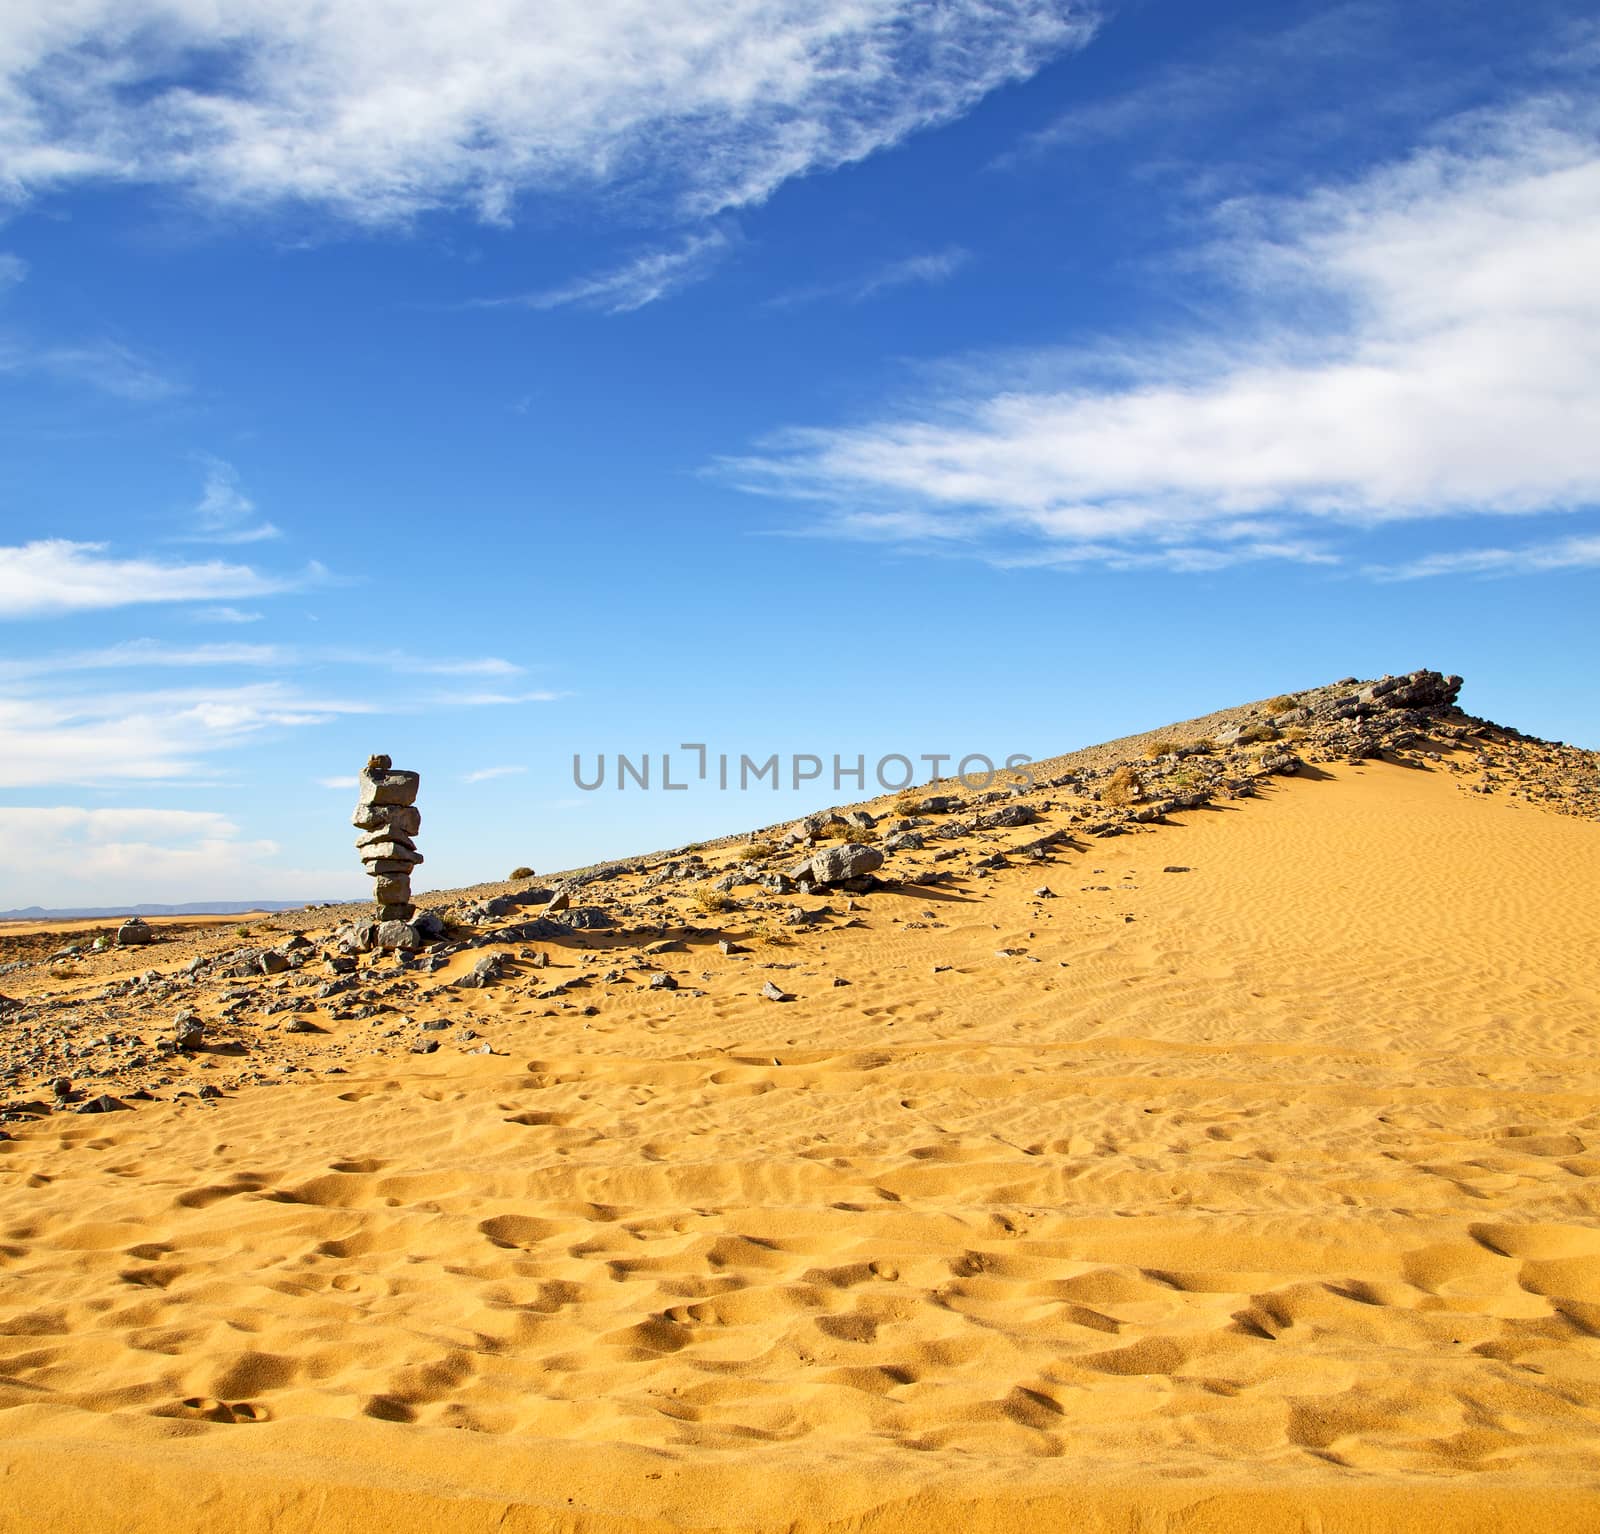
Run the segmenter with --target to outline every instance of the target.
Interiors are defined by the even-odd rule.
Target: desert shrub
[[[1195,741],[1192,746],[1193,753],[1207,755],[1215,753],[1217,746],[1215,740],[1208,736]]]
[[[509,876],[509,881],[518,881],[532,878],[536,872],[530,867],[520,866],[512,870]]]
[[[832,837],[847,843],[866,844],[879,840],[879,833],[875,828],[863,827],[843,822],[836,822],[828,827],[828,834]]]
[[[1184,748],[1185,743],[1171,737],[1162,737],[1150,743],[1145,749],[1144,755],[1148,758],[1153,760],[1165,755],[1176,752]]]
[[[770,856],[777,850],[775,843],[768,839],[761,837],[753,837],[740,848],[739,852],[744,860],[759,860]]]
[[[693,907],[703,912],[711,914],[724,912],[733,907],[734,903],[727,893],[716,889],[708,885],[703,885],[696,888],[691,898]]]
[[[1267,702],[1266,707],[1268,714],[1276,715],[1287,712],[1299,706],[1299,699],[1292,695],[1280,695]]]
[[[1239,738],[1239,743],[1244,745],[1265,743],[1273,741],[1279,738],[1279,732],[1269,724],[1258,724],[1249,727],[1242,732]]]
[[[250,928],[245,924],[240,924],[234,928],[235,935],[242,938],[248,938],[250,935]]]
[[[76,971],[70,964],[64,963],[51,964],[48,973],[53,980],[62,981],[69,980],[76,977]]]
[[[1138,781],[1131,767],[1125,765],[1117,768],[1101,789],[1100,795],[1101,802],[1116,807],[1126,806],[1133,801],[1138,785]]]

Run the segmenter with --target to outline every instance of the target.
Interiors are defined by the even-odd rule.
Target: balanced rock
[[[358,775],[359,803],[363,806],[388,807],[410,807],[415,804],[421,777],[415,772],[389,768],[376,768],[370,765]]]
[[[154,942],[154,933],[148,924],[141,918],[135,916],[129,918],[121,924],[116,934],[116,943],[120,946],[131,946],[146,945]]]

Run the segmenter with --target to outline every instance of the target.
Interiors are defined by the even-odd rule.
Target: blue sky
[[[967,0],[594,0],[590,3],[250,0],[218,10],[189,0],[76,0],[0,20],[0,905],[341,896],[365,890],[347,828],[351,775],[372,750],[423,772],[425,885],[559,867],[765,823],[834,798],[830,788],[579,792],[571,761],[705,743],[713,754],[1047,753],[1295,686],[1428,664],[1464,673],[1468,707],[1546,735],[1600,745],[1594,669],[1600,485],[1600,27],[1589,4]]]

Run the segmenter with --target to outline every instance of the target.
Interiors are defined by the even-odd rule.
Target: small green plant
[[[235,927],[234,934],[239,937],[247,939],[250,935],[250,930],[247,925],[241,923]]]

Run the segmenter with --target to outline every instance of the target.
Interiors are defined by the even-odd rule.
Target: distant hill
[[[313,903],[308,901],[263,901],[205,901],[169,905],[157,904],[88,908],[45,908],[37,906],[0,911],[0,921],[32,921],[86,919],[117,919],[130,916],[154,916],[229,915],[260,911],[275,912],[298,909]]]

